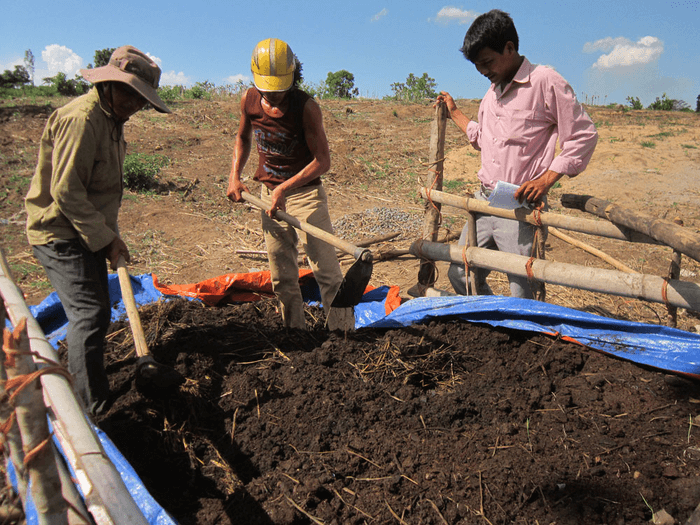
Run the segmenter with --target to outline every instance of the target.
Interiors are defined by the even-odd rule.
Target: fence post
[[[429,241],[436,241],[441,215],[441,205],[432,201],[429,192],[433,190],[441,191],[443,182],[444,149],[447,113],[445,103],[437,103],[435,117],[431,127],[429,159],[429,166],[428,171],[423,177],[421,182],[423,186],[429,188],[427,201],[425,206],[422,239]],[[423,296],[426,289],[432,286],[437,278],[434,261],[426,260],[421,260],[418,273],[417,284],[407,291],[412,296]]]

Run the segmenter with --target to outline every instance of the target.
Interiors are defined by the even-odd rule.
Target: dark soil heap
[[[178,393],[165,399],[142,396],[133,386],[134,366],[133,346],[127,323],[113,324],[108,362],[111,385],[119,398],[99,423],[140,475],[151,494],[182,524],[420,523],[425,524],[489,523],[624,524],[644,523],[662,509],[684,524],[700,501],[700,429],[692,423],[700,401],[700,387],[694,382],[660,373],[540,334],[502,330],[451,319],[401,329],[327,333],[319,309],[307,309],[310,332],[285,331],[271,301],[212,308],[178,299],[145,307],[140,313],[154,357],[189,378]]]

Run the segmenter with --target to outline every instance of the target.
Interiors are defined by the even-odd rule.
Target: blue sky
[[[664,93],[695,108],[700,89],[700,0],[630,1],[589,0],[585,2],[520,1],[448,3],[444,1],[348,0],[166,1],[125,1],[110,3],[69,0],[4,2],[0,23],[0,71],[22,64],[25,50],[31,49],[35,57],[37,83],[61,70],[70,76],[93,61],[95,50],[131,44],[155,57],[164,72],[161,84],[189,84],[207,80],[217,85],[250,79],[250,55],[257,41],[270,37],[286,40],[303,64],[304,80],[318,85],[328,73],[344,69],[352,72],[361,96],[375,98],[391,94],[391,83],[404,82],[409,73],[434,77],[439,89],[448,91],[456,98],[482,98],[489,84],[459,52],[465,33],[474,17],[496,7],[512,14],[520,37],[520,52],[533,62],[553,66],[570,82],[582,103],[626,103],[626,96],[637,96],[646,105]]]

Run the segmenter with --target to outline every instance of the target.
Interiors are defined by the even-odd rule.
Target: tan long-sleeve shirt
[[[126,148],[122,130],[123,124],[115,121],[101,105],[98,90],[93,87],[89,92],[55,111],[49,119],[41,139],[38,162],[25,203],[27,214],[27,232],[29,243],[33,245],[42,245],[56,239],[79,238],[89,250],[95,252],[108,245],[118,234],[117,218],[123,191],[123,166]]]

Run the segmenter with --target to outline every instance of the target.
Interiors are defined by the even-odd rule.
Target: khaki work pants
[[[298,251],[297,244],[300,239],[303,246],[321,293],[323,307],[327,317],[326,325],[329,330],[355,330],[354,308],[331,308],[331,304],[344,278],[333,246],[302,231],[298,231],[284,221],[271,219],[266,213],[262,212],[262,226],[267,249],[274,292],[278,298],[284,325],[291,328],[306,328],[301,290],[299,284]],[[329,214],[325,189],[320,185],[292,189],[286,196],[286,212],[300,220],[332,233],[332,225]],[[262,198],[269,202],[271,191],[263,184],[261,194]]]

